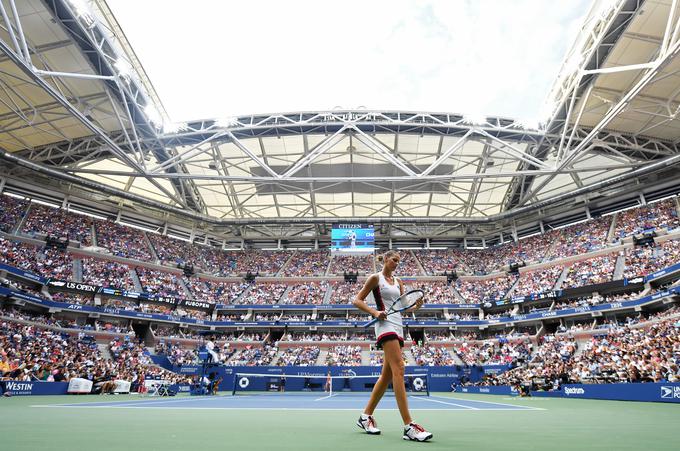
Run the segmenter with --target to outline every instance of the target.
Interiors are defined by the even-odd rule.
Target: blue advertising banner
[[[36,395],[60,395],[67,394],[68,384],[67,382],[19,381],[7,380],[9,381],[0,381],[0,394],[4,395],[6,393],[13,396]]]
[[[644,277],[644,281],[647,282],[657,279],[680,270],[680,263],[678,263],[662,270],[653,273]]]
[[[503,395],[513,395],[517,393],[512,387],[508,386],[457,386],[454,391],[462,393],[484,394]]]
[[[659,402],[680,403],[680,383],[617,383],[615,384],[576,384],[563,386],[561,390],[550,392],[531,392],[531,396],[544,397],[558,397],[584,399],[598,399],[632,401]]]
[[[3,263],[0,263],[0,271],[6,271],[6,272],[17,276],[21,278],[44,284],[46,283],[47,279],[26,271],[7,265]]]
[[[323,310],[353,310],[357,309],[351,304],[333,304],[311,305],[253,305],[247,304],[233,305],[217,304],[215,310],[247,310],[252,309],[256,311],[275,310],[304,310],[308,311],[312,309]],[[427,304],[422,307],[423,310],[439,310],[445,308],[452,310],[469,310],[481,308],[481,304]]]
[[[152,314],[106,307],[99,307],[64,303],[52,301],[11,289],[0,287],[0,296],[9,296],[51,308],[58,308],[67,310],[107,314],[131,318],[184,323],[185,324],[224,327],[239,327],[243,326],[268,327],[308,327],[312,326],[325,327],[359,327],[363,325],[363,321],[354,322],[342,321],[262,321],[258,322],[226,321],[211,321],[168,315]],[[674,294],[680,294],[680,286],[642,298],[628,301],[608,303],[594,306],[588,306],[502,317],[488,320],[458,320],[450,321],[428,320],[404,320],[405,325],[412,326],[451,327],[455,326],[472,327],[487,325],[515,323],[525,321],[532,321],[550,318],[566,317],[591,312],[627,309],[653,302],[661,298]],[[429,308],[443,308],[445,305],[429,306]],[[288,306],[269,306],[283,308]],[[314,307],[307,305],[307,310]]]

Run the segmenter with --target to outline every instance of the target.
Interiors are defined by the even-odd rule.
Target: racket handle
[[[380,320],[377,318],[375,318],[371,320],[363,325],[364,328],[371,326],[378,322]]]

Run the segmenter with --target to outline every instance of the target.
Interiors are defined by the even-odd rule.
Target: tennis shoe
[[[357,422],[357,426],[363,429],[367,434],[374,435],[378,435],[382,432],[377,428],[377,425],[372,415],[362,414],[359,418]]]
[[[427,431],[420,425],[412,422],[409,425],[405,427],[403,437],[404,440],[408,440],[422,442],[426,441],[432,438],[433,434]]]

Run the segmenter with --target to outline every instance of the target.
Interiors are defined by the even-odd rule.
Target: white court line
[[[436,397],[440,399],[449,399],[459,401],[475,402],[487,404],[492,404],[496,405],[505,406],[524,409],[529,410],[548,410],[541,408],[524,406],[520,405],[516,405],[504,403],[493,402],[485,401],[481,401],[474,399],[469,400],[451,397],[431,396],[432,397]],[[487,409],[477,409],[480,410],[489,410]],[[519,410],[521,409],[516,409]]]
[[[421,399],[425,401],[428,401],[443,404],[460,407],[471,410],[480,410],[480,409],[465,405],[447,402],[435,400],[436,399],[431,399],[424,397],[418,397],[410,396],[411,399]]]
[[[248,410],[256,411],[258,410],[275,411],[313,411],[317,412],[326,411],[352,411],[356,412],[358,408],[295,408],[273,407],[181,407],[125,406],[94,406],[58,405],[32,405],[29,407],[38,408],[81,408],[94,409],[98,408],[109,409],[151,409],[174,410]],[[432,411],[436,412],[449,411],[453,411],[453,409],[439,409],[417,408],[411,408],[410,411]],[[499,411],[510,412],[510,409],[504,409],[487,408],[475,410],[492,411]],[[397,407],[390,409],[378,409],[382,411],[398,411]]]
[[[314,400],[314,401],[318,401],[330,398],[338,395],[336,394],[331,394],[329,395],[315,399]]]
[[[216,396],[218,397],[192,398],[185,398],[169,400],[154,399],[142,400],[116,401],[109,401],[110,405],[97,406],[87,405],[91,403],[75,404],[64,404],[52,405],[51,407],[85,407],[83,406],[94,407],[111,408],[121,406],[126,406],[133,407],[137,405],[154,404],[178,403],[183,402],[196,401],[200,399],[206,400],[223,399],[228,399],[237,398],[234,396]],[[33,405],[29,407],[50,407],[49,405]],[[107,403],[107,401],[97,401],[90,404],[98,404]],[[240,399],[253,396],[251,395],[242,395],[238,397]]]

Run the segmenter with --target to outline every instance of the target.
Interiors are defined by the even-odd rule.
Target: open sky
[[[558,73],[564,56],[575,40],[592,0],[470,0],[466,1],[346,0],[339,2],[304,0],[239,2],[211,0],[107,0],[158,93],[172,122],[260,113],[325,110],[336,107],[461,113],[471,115],[500,115],[530,122],[542,119],[544,101]]]

